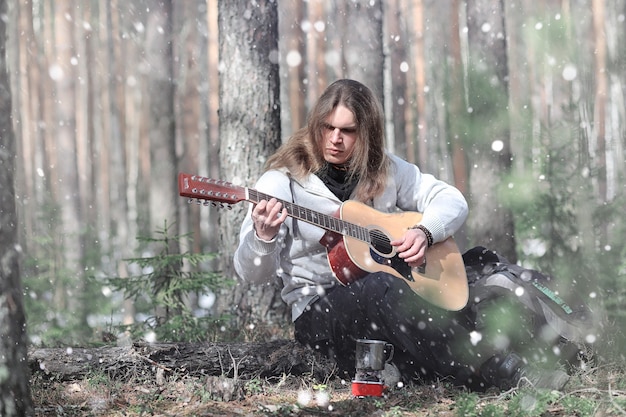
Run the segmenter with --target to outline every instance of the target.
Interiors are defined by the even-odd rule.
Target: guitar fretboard
[[[366,228],[340,219],[336,217],[324,214],[318,212],[293,203],[285,200],[277,199],[287,211],[290,216],[328,230],[369,243],[371,242],[370,230]],[[249,201],[257,203],[263,200],[269,200],[276,197],[271,196],[253,189],[247,188]]]

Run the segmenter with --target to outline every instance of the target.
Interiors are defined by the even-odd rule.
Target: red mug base
[[[384,389],[384,384],[381,382],[357,381],[352,381],[352,392],[353,396],[358,397],[381,397],[383,393]]]

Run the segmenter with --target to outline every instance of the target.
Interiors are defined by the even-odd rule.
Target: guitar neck
[[[248,201],[256,204],[263,200],[269,200],[274,197],[251,188],[238,186],[228,182],[184,173],[178,173],[179,195],[200,201],[216,201],[221,203],[232,204],[244,201]],[[278,199],[291,217],[295,218],[338,234],[355,238],[364,242],[370,243],[370,231],[366,228],[343,220],[339,218],[321,213],[298,205],[291,202]]]
[[[327,230],[343,235],[355,238],[365,242],[370,242],[369,230],[365,228],[343,220],[333,216],[320,213],[310,209],[285,200],[277,199],[287,211],[288,215],[294,218],[314,225]],[[254,203],[257,203],[263,200],[269,200],[274,197],[250,188],[246,188],[247,194],[247,200]]]

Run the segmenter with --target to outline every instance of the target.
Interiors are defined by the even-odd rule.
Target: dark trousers
[[[335,360],[340,370],[354,375],[356,340],[362,338],[384,340],[394,345],[394,356],[392,361],[398,368],[405,379],[430,380],[434,378],[452,377],[461,384],[466,384],[480,363],[474,364],[469,362],[481,362],[488,358],[477,358],[471,353],[470,333],[472,325],[463,312],[450,312],[434,306],[413,292],[404,281],[386,273],[373,273],[345,287],[337,286],[311,305],[295,322],[295,336],[298,341]]]

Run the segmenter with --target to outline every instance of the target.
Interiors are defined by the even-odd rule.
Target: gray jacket
[[[292,320],[296,320],[308,305],[330,288],[338,283],[329,266],[326,248],[319,242],[326,230],[308,223],[288,217],[277,236],[271,241],[263,241],[254,233],[251,215],[252,205],[241,226],[240,242],[234,256],[235,269],[240,278],[251,283],[261,284],[270,282],[277,274],[283,281],[282,299],[292,308]],[[432,232],[434,242],[442,241],[451,236],[459,229],[467,217],[468,209],[466,200],[457,189],[429,174],[422,173],[418,167],[390,154],[391,163],[389,179],[383,193],[367,204],[380,212],[390,213],[400,210],[421,212],[423,216],[420,222]],[[264,173],[254,186],[256,190],[285,201],[329,215],[336,214],[341,203],[316,175],[311,175],[301,181],[294,181],[283,171],[273,170]]]

